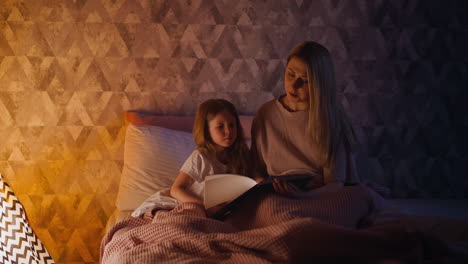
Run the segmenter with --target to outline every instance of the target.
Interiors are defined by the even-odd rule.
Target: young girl
[[[245,141],[244,135],[237,112],[233,104],[226,100],[222,99],[209,99],[201,104],[198,109],[196,114],[193,132],[194,139],[197,147],[183,164],[178,175],[168,193],[170,197],[165,196],[160,192],[150,197],[138,208],[132,213],[132,217],[141,215],[146,211],[155,207],[155,204],[161,204],[165,202],[166,207],[173,207],[179,202],[189,202],[198,204],[203,206],[204,182],[206,176],[209,175],[230,173],[244,175],[250,175],[249,151]],[[206,208],[208,216],[214,213],[220,206],[216,206],[211,208]]]

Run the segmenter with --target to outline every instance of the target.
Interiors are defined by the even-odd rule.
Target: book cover
[[[273,179],[278,178],[285,179],[290,183],[294,184],[299,187],[303,187],[306,183],[312,179],[313,175],[309,174],[297,174],[277,176],[272,176],[259,183],[249,177],[241,175],[231,174],[220,174],[216,175],[210,175],[205,178],[205,182],[204,205],[206,209],[226,202],[228,203],[215,213],[212,217],[221,220],[228,214],[229,214],[234,207],[239,201],[258,189],[264,187],[271,186]]]

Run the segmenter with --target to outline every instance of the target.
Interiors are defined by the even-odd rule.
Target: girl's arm
[[[194,182],[193,178],[184,172],[180,172],[173,184],[170,190],[170,195],[174,198],[181,202],[186,202],[195,203],[201,205],[204,209],[204,205],[203,201],[191,193],[188,189]],[[205,208],[207,216],[211,216],[224,206],[227,203],[223,203],[209,208]]]
[[[199,204],[203,206],[204,206],[203,201],[188,190],[191,185],[192,185],[194,181],[192,177],[186,173],[184,172],[180,172],[170,189],[170,195],[174,198],[181,202],[189,202]]]
[[[258,183],[259,183],[267,179],[268,178],[263,175],[263,174],[256,172],[255,172],[253,176],[253,179]]]

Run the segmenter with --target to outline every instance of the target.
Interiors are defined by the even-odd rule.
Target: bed
[[[201,262],[206,263],[225,261],[231,263],[299,263],[314,260],[334,260],[345,256],[360,261],[374,261],[397,260],[407,262],[436,261],[466,261],[468,254],[468,216],[466,200],[415,200],[395,199],[385,200],[385,206],[378,205],[382,200],[376,201],[374,192],[363,186],[349,186],[336,193],[305,201],[293,200],[268,192],[257,193],[245,200],[223,221],[207,218],[202,208],[193,204],[181,204],[172,210],[157,208],[138,218],[129,217],[130,213],[147,197],[157,191],[170,186],[181,164],[194,148],[191,132],[194,117],[161,116],[138,112],[125,112],[125,119],[128,124],[125,142],[124,165],[116,203],[119,212],[116,223],[107,233],[101,244],[101,263]],[[251,116],[240,116],[248,142],[250,139]]]

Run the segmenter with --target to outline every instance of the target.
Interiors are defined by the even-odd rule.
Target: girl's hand
[[[260,183],[266,179],[266,177],[265,177],[261,174],[260,173],[256,173],[253,177],[254,180],[258,183]]]
[[[282,195],[293,198],[302,198],[303,196],[303,191],[302,191],[296,186],[287,182],[287,180],[279,179],[275,178],[273,181],[273,186],[276,192]]]
[[[258,176],[260,177],[255,177],[254,180],[258,183],[260,183],[264,181],[266,179],[264,177]]]
[[[225,202],[220,204],[219,204],[212,207],[206,209],[205,211],[208,217],[209,217],[213,216],[216,212],[229,203],[230,202]]]

